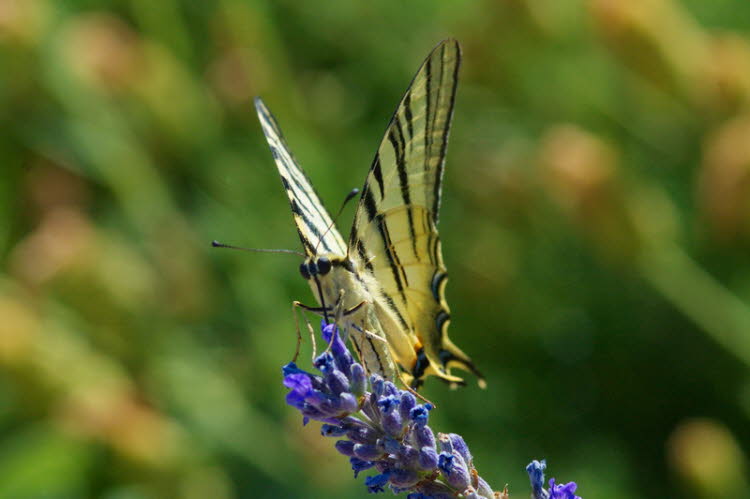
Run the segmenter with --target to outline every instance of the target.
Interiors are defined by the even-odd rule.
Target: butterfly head
[[[325,254],[323,255],[310,256],[300,264],[300,272],[303,278],[308,281],[323,310],[324,319],[328,322],[328,314],[331,304],[339,306],[343,289],[351,289],[351,281],[354,271],[353,263],[348,258],[333,254]]]
[[[313,279],[319,276],[325,276],[330,273],[332,269],[340,267],[350,272],[354,271],[353,263],[349,259],[336,256],[325,256],[311,257],[300,264],[300,273],[305,280]]]

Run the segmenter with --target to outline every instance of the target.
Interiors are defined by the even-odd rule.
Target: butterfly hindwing
[[[380,308],[386,311],[406,334],[393,334],[385,328],[397,362],[420,383],[424,375],[433,374],[454,383],[463,381],[449,373],[451,367],[459,367],[479,374],[469,358],[449,340],[447,333],[450,314],[444,298],[444,290],[447,279],[437,227],[444,162],[454,104],[460,60],[460,48],[456,40],[445,40],[432,51],[418,71],[392,118],[374,160],[364,186],[349,241],[350,254],[357,256],[362,266],[375,281],[377,289],[373,291]]]

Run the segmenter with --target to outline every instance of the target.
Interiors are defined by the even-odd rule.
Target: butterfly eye
[[[331,262],[328,258],[324,257],[320,257],[317,262],[318,270],[321,275],[325,275],[326,274],[331,270],[332,264]]]
[[[305,280],[309,280],[311,276],[310,269],[309,271],[308,266],[306,262],[303,262],[300,266],[300,272],[302,276]]]

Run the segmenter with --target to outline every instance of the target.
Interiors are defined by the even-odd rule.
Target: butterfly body
[[[328,254],[315,259],[307,259],[300,268],[303,277],[307,279],[312,291],[318,302],[325,310],[324,314],[331,320],[335,319],[344,340],[349,339],[357,354],[369,371],[377,373],[391,381],[395,381],[399,375],[396,365],[391,354],[388,337],[376,311],[375,301],[368,285],[369,278],[360,272],[355,261],[338,255]]]
[[[366,369],[394,380],[397,376],[417,388],[427,375],[434,375],[451,384],[464,384],[462,379],[449,373],[453,366],[473,372],[483,386],[484,381],[470,359],[448,338],[449,310],[443,295],[447,279],[437,227],[444,162],[460,63],[460,49],[456,40],[444,40],[430,53],[418,71],[393,116],[371,166],[363,187],[348,242],[344,242],[310,182],[293,157],[274,118],[260,99],[256,99],[256,109],[288,197],[298,233],[307,257],[300,268],[328,320],[334,319],[351,342]]]

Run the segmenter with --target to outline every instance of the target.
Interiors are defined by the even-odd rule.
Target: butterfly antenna
[[[330,231],[334,226],[337,220],[342,213],[347,204],[361,191],[357,188],[353,188],[347,195],[341,206],[337,212],[331,223],[320,237],[318,242],[315,247],[315,254],[317,254],[317,251],[324,238]]]
[[[251,252],[274,253],[283,253],[292,254],[300,256],[304,258],[306,255],[301,252],[295,250],[283,249],[270,249],[248,248],[240,247],[226,244],[213,240],[211,246],[217,248],[223,248],[244,251]]]

